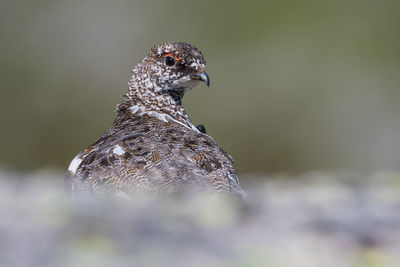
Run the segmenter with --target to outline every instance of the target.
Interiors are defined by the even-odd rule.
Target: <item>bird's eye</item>
[[[176,64],[176,63],[180,63],[180,59],[174,54],[170,52],[166,52],[168,53],[164,53],[163,58],[164,56],[165,64],[168,66],[172,66]]]
[[[170,56],[166,56],[165,58],[165,62],[167,66],[173,66],[175,64],[175,60],[174,58]]]

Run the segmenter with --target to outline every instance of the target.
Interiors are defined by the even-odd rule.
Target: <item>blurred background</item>
[[[357,0],[333,1],[238,1],[83,1],[0,1],[0,66],[1,80],[0,115],[2,128],[0,132],[0,164],[9,168],[27,170],[48,168],[65,170],[75,154],[98,138],[111,124],[115,115],[114,108],[126,91],[131,69],[146,55],[153,45],[169,41],[186,41],[201,49],[206,58],[212,87],[198,86],[184,97],[184,106],[195,124],[204,124],[207,130],[236,160],[235,165],[240,174],[253,173],[300,172],[317,169],[346,169],[369,170],[398,168],[400,156],[400,26],[400,1],[363,1]]]
[[[400,266],[400,137],[400,1],[345,0],[328,1],[314,0],[182,1],[78,0],[60,1],[0,0],[0,266],[242,266],[371,267]],[[198,47],[206,57],[212,87],[200,85],[185,96],[184,105],[194,124],[204,124],[207,130],[235,159],[235,166],[250,199],[241,203],[223,198],[164,199],[140,196],[127,203],[81,200],[73,201],[63,190],[63,175],[73,157],[103,134],[115,117],[115,107],[127,90],[132,68],[156,45],[168,41],[185,41]]]

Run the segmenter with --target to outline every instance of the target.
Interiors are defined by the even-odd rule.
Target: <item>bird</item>
[[[139,192],[163,194],[205,192],[220,193],[246,198],[246,194],[240,185],[237,174],[233,166],[233,159],[211,136],[207,135],[203,125],[194,126],[183,108],[182,99],[185,93],[201,82],[209,86],[210,80],[205,68],[206,62],[200,50],[186,42],[168,42],[153,47],[145,58],[133,68],[128,90],[116,108],[117,115],[112,124],[99,139],[75,156],[68,168],[65,181],[74,198],[85,195],[106,196],[115,196],[129,199]]]

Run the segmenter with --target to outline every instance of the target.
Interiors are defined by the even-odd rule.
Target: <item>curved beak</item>
[[[193,74],[192,79],[196,80],[200,80],[206,83],[207,86],[209,86],[210,82],[208,74],[204,71],[200,73]]]

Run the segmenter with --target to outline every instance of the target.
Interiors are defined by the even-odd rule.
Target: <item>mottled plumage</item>
[[[167,43],[153,48],[148,56],[134,68],[132,78],[129,83],[129,89],[123,100],[117,107],[118,114],[113,124],[99,139],[76,156],[69,166],[66,182],[75,196],[88,193],[98,195],[114,195],[126,197],[136,192],[189,192],[196,191],[233,193],[241,196],[245,196],[233,167],[233,160],[218,144],[215,140],[205,133],[205,128],[201,126],[195,127],[183,109],[182,100],[183,95],[200,81],[209,82],[208,76],[205,71],[205,61],[200,51],[187,43]]]

